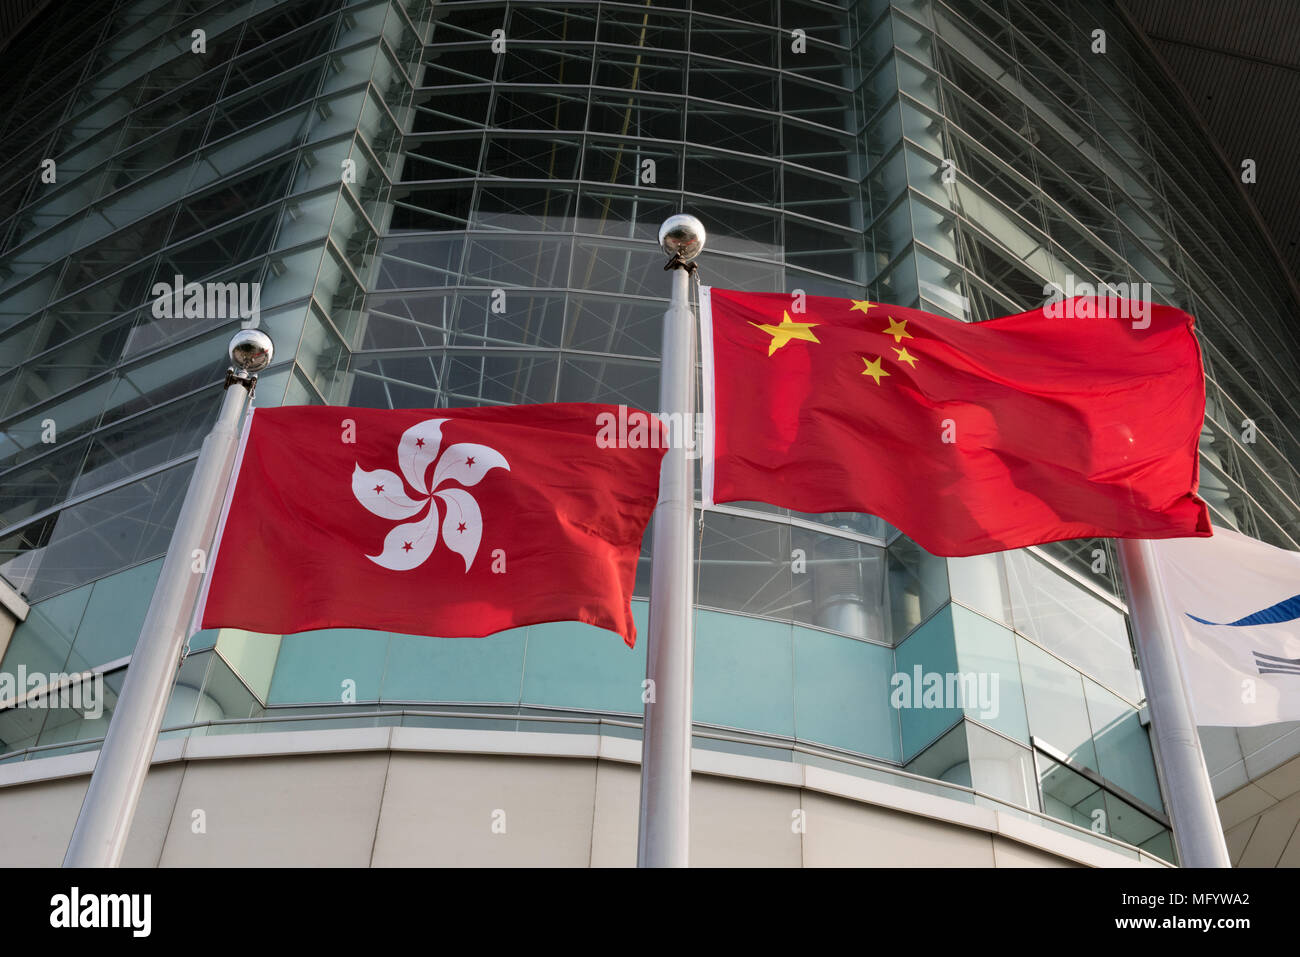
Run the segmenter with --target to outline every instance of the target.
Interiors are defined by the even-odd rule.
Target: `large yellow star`
[[[907,363],[914,368],[917,360],[916,357],[912,356],[905,347],[901,348],[895,348],[892,350],[896,352],[899,361]]]
[[[889,323],[889,327],[882,331],[886,334],[893,335],[897,343],[901,343],[903,338],[912,338],[913,336],[905,330],[907,320],[898,321],[891,317],[887,317]]]
[[[891,373],[884,371],[881,365],[882,360],[879,356],[873,361],[869,361],[864,357],[862,357],[867,368],[861,374],[872,376],[875,382],[879,385],[882,377],[887,377]]]
[[[784,312],[782,322],[778,325],[749,323],[772,337],[768,354],[770,356],[793,339],[797,339],[820,343],[811,329],[818,323],[798,323],[791,320],[788,312]]]
[[[875,308],[879,305],[868,301],[850,300],[852,304],[850,308],[850,311],[858,310],[866,314],[870,308]]]

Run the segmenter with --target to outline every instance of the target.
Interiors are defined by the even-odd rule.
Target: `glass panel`
[[[1135,709],[1094,682],[1084,679],[1086,701],[1101,774],[1108,780],[1157,810],[1164,808],[1155,770],[1151,744],[1147,731],[1142,725]]]
[[[165,551],[192,469],[192,463],[187,463],[68,508],[58,514],[47,542],[31,557],[35,562],[35,583],[29,586],[27,594],[33,601],[154,557]]]
[[[578,233],[642,240],[657,243],[658,224],[681,209],[677,196],[645,189],[625,188],[612,184],[585,185],[581,187],[578,218],[575,228]]]
[[[695,612],[694,718],[696,722],[757,731],[793,738],[795,733],[792,631],[791,625],[702,610]]]
[[[87,452],[82,469],[70,493],[78,495],[129,477],[197,450],[213,422],[220,404],[216,388],[201,391],[195,396],[169,404],[157,410],[132,417],[97,433]]]
[[[885,619],[886,595],[885,552],[882,548],[833,535],[792,526],[792,581],[797,597],[793,607],[793,620],[888,644],[891,640]]]
[[[1014,633],[964,608],[953,605],[952,609],[958,660],[963,682],[963,697],[966,715],[1026,744],[1030,740]]]
[[[479,167],[480,144],[478,137],[467,140],[440,140],[443,149],[439,149],[439,161],[445,161],[462,171],[460,175],[473,175],[477,171],[486,176],[497,176],[518,179],[541,179],[556,180],[573,179],[577,177],[580,152],[580,139],[574,138],[505,136],[501,134],[488,137],[481,171]]]
[[[570,240],[547,237],[501,237],[471,236],[466,251],[464,282],[491,286],[564,287],[568,270]]]
[[[366,302],[367,311],[362,317],[357,348],[361,350],[375,350],[409,348],[423,349],[445,345],[457,298],[452,293],[409,293],[394,295],[370,295]]]
[[[1138,700],[1136,674],[1124,614],[1023,551],[1005,552],[1015,623],[1018,629],[1061,657],[1075,665],[1114,691],[1134,702]]]
[[[824,744],[895,762],[900,760],[899,714],[889,704],[885,693],[893,670],[893,656],[888,648],[795,626],[794,630],[795,726],[798,740]]]
[[[658,402],[659,370],[657,365],[633,360],[613,359],[567,358],[563,360],[556,400],[562,402],[593,402],[626,405],[630,407],[654,411]]]
[[[1025,701],[1030,733],[1082,765],[1097,770],[1097,762],[1084,694],[1082,677],[1067,665],[1022,638],[1017,638]]]
[[[1029,750],[975,725],[966,722],[972,785],[979,792],[1006,800],[1018,806],[1038,810],[1038,799],[1033,758]]]
[[[645,95],[606,95],[593,92],[587,119],[587,128],[590,133],[614,134],[623,137],[635,137],[661,141],[675,141],[681,139],[684,119],[684,105],[679,98],[662,98]],[[629,143],[629,151],[636,150],[635,145]],[[642,168],[638,161],[634,168]]]
[[[486,639],[457,639],[393,636],[390,646],[384,680],[382,698],[384,702],[459,702],[516,704],[519,700],[524,667],[525,627],[496,634]]]
[[[12,469],[4,473],[0,487],[0,524],[16,524],[34,513],[56,506],[66,497],[85,457],[88,442],[72,442],[65,448],[54,450],[29,464]]]
[[[268,695],[268,704],[343,703],[347,692],[356,703],[378,701],[384,676],[390,636],[383,633],[354,629],[330,629],[283,636],[280,642],[279,655]]]
[[[63,671],[91,594],[92,586],[84,586],[31,606],[27,619],[16,626],[4,657],[4,670],[12,675],[19,664],[26,665],[29,672],[53,673]]]
[[[1044,812],[1052,816],[1090,830],[1107,833],[1106,827],[1108,815],[1107,797],[1103,789],[1088,779],[1040,753],[1038,757]]]
[[[472,218],[472,229],[512,231],[566,231],[573,228],[573,216],[577,201],[577,189],[552,186],[511,186],[484,184],[479,189],[477,208]]]
[[[686,138],[689,142],[708,147],[731,150],[757,156],[777,156],[778,128],[770,114],[743,112],[732,106],[715,106],[696,100],[690,100],[688,108],[686,127]]]
[[[909,760],[962,717],[962,711],[957,702],[946,695],[950,675],[958,675],[958,662],[953,629],[951,605],[945,607],[898,646],[895,652],[895,673],[891,678],[890,701],[900,714],[903,760]]]
[[[904,769],[911,773],[965,787],[972,787],[970,760],[966,723],[962,722],[941,737],[913,759]]]
[[[639,639],[632,650],[614,633],[579,623],[558,623],[529,626],[521,701],[525,704],[642,715],[641,690],[645,675],[645,653],[648,615],[646,602],[632,602],[632,610]]]
[[[570,298],[568,322],[565,331],[565,344],[568,348],[605,353],[659,357],[665,308],[662,302],[629,300],[620,298],[581,295]]]
[[[1009,596],[1000,553],[947,559],[949,582],[953,598],[991,618],[1011,624],[1012,620]]]
[[[1105,798],[1107,815],[1106,819],[1107,833],[1130,844],[1141,846],[1150,841],[1156,841],[1157,845],[1161,843],[1157,839],[1167,834],[1166,830],[1155,820],[1144,814],[1135,807],[1114,794],[1107,792]]]
[[[465,353],[447,355],[444,381],[445,399],[438,405],[484,404],[479,401],[500,404],[520,404],[555,401],[557,362],[554,357],[543,354],[520,356]]]
[[[489,293],[466,292],[457,297],[455,330],[451,340],[454,345],[493,346],[526,345],[540,347],[556,347],[562,344],[562,330],[565,299],[562,295],[539,295],[524,291],[502,290]],[[428,309],[428,305],[420,307],[421,312]]]
[[[624,89],[666,94],[680,94],[684,92],[685,70],[685,60],[681,57],[653,55],[631,50],[598,48],[594,81],[597,86],[614,87]]]
[[[115,706],[125,672],[116,673],[60,686],[58,690],[43,700],[46,715],[36,744],[45,745],[102,737],[107,733],[112,710]]]
[[[200,704],[196,712],[203,712],[208,699],[216,704],[220,718],[243,718],[260,715],[264,709],[250,690],[219,654],[210,653],[211,659],[199,697]],[[237,733],[241,729],[233,728],[211,728],[208,733]]]
[[[256,698],[263,700],[267,698],[283,636],[263,634],[236,629],[221,629],[214,647],[222,660]]]
[[[696,602],[700,605],[743,612],[790,621],[795,599],[792,582],[790,531],[788,526],[706,511],[699,547],[699,577]]]
[[[68,671],[86,670],[133,653],[147,612],[163,562],[159,559],[100,580],[94,584],[67,666]]]
[[[948,586],[945,560],[931,555],[906,538],[899,538],[889,547],[888,554],[890,608],[894,641],[900,640],[948,599]]]

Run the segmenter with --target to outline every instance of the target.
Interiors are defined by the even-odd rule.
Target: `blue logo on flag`
[[[1190,614],[1186,616],[1197,622],[1209,625],[1238,627],[1287,622],[1300,618],[1300,595],[1296,595],[1232,622],[1221,623],[1210,621]]]
[[[1300,658],[1290,659],[1255,651],[1253,651],[1258,672],[1262,674],[1288,674],[1300,676]]]

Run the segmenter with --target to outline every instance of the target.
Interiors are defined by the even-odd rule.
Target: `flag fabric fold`
[[[1172,635],[1196,723],[1202,726],[1250,727],[1300,719],[1300,553],[1278,548],[1229,529],[1215,528],[1213,538],[1172,539],[1153,543],[1159,580],[1172,629]]]
[[[964,556],[1061,540],[1098,536],[1158,539],[1211,534],[1206,505],[1197,497],[1199,440],[1205,403],[1203,370],[1190,316],[1175,308],[1108,298],[1080,299],[975,324],[865,300],[705,289],[700,294],[706,417],[703,492],[706,502],[758,501],[809,513],[856,511],[883,517],[933,554]]]
[[[619,417],[619,407],[575,403],[462,409],[382,410],[328,406],[258,409],[250,419],[201,606],[201,625],[282,634],[329,628],[354,627],[417,635],[476,637],[527,624],[573,620],[615,631],[633,646],[636,633],[629,605],[643,535],[656,503],[664,441],[626,447],[604,440],[601,425]],[[643,417],[650,435],[662,435],[662,423],[645,412],[624,413]]]

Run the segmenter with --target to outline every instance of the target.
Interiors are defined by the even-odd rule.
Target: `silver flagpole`
[[[643,739],[638,850],[638,867],[687,867],[689,862],[693,659],[692,579],[693,567],[694,470],[684,439],[694,427],[695,369],[695,318],[689,303],[689,282],[694,260],[703,247],[707,234],[696,217],[676,214],[664,222],[658,235],[662,248],[672,257],[665,268],[672,273],[672,298],[664,320],[660,380],[660,410],[681,426],[662,461],[659,495],[653,526],[652,578],[647,651],[647,681]]]
[[[204,440],[134,653],[63,862],[64,867],[117,867],[120,863],[158,737],[188,631],[202,576],[193,572],[193,551],[211,546],[237,448],[239,419],[260,371],[270,365],[273,343],[263,332],[250,329],[237,333],[228,347],[232,363],[217,423]]]
[[[1121,566],[1151,720],[1156,757],[1164,784],[1181,867],[1225,868],[1232,867],[1199,739],[1178,664],[1162,584],[1151,542],[1144,540],[1118,539]]]

